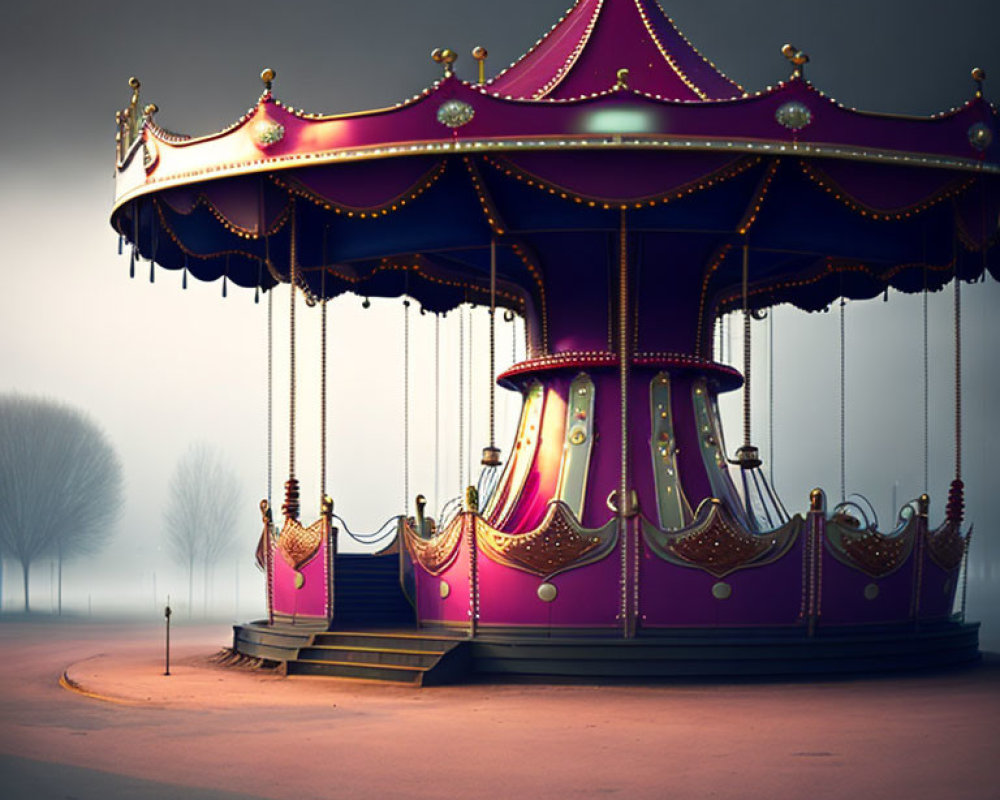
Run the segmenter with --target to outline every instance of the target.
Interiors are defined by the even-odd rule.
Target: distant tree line
[[[0,396],[0,555],[18,561],[22,568],[25,612],[30,610],[30,571],[32,564],[43,558],[57,559],[59,574],[58,606],[61,613],[63,562],[73,557],[96,552],[108,539],[123,504],[122,470],[117,455],[101,428],[84,413],[53,400],[10,394]]]

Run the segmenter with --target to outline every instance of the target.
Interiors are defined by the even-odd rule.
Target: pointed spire
[[[578,0],[560,21],[521,58],[489,83],[489,89],[496,94],[524,99],[568,99],[605,91],[615,86],[619,70],[628,69],[630,89],[671,99],[695,101],[733,98],[742,94],[742,89],[723,74],[693,47],[665,14],[656,0]]]

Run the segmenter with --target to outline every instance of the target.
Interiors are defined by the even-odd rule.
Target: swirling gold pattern
[[[701,503],[696,513],[694,522],[686,528],[674,531],[664,531],[642,518],[642,533],[651,550],[663,559],[682,566],[697,567],[720,579],[739,569],[771,563],[785,554],[792,546],[802,527],[802,519],[798,514],[782,527],[767,533],[755,534],[738,523],[722,502],[715,498],[708,498]]]
[[[912,515],[902,527],[889,535],[871,529],[855,527],[844,521],[828,520],[825,527],[828,548],[837,560],[874,578],[882,578],[898,569],[908,559],[913,548],[918,527],[916,515]]]
[[[402,531],[405,545],[413,560],[418,563],[431,575],[438,575],[445,571],[457,557],[462,536],[464,515],[459,513],[444,530],[429,538],[422,538],[414,528],[410,519],[404,520],[402,524]]]
[[[479,548],[491,561],[541,577],[549,577],[558,573],[592,563],[604,557],[613,547],[617,540],[618,520],[612,519],[601,528],[591,529],[582,527],[565,503],[554,501],[549,506],[544,518],[538,527],[531,531],[518,534],[508,534],[493,527],[480,517],[476,517],[476,540]]]
[[[934,530],[928,530],[926,541],[928,555],[934,563],[946,571],[954,570],[960,565],[965,552],[966,544],[966,538],[962,535],[959,524],[946,520],[940,527]]]
[[[278,549],[286,563],[297,572],[311,560],[318,552],[326,532],[326,520],[321,518],[307,527],[294,518],[286,517],[278,542]]]

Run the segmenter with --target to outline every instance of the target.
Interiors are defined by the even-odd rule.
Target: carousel
[[[787,44],[788,79],[759,93],[745,90],[697,51],[653,0],[580,0],[523,57],[489,78],[485,48],[474,49],[475,80],[458,77],[455,51],[433,50],[442,77],[418,96],[384,109],[330,116],[291,109],[275,98],[270,68],[258,104],[224,131],[195,138],[168,132],[157,123],[155,105],[142,105],[135,78],[130,103],[118,116],[117,191],[111,221],[128,250],[132,273],[140,259],[193,278],[251,289],[267,306],[270,361],[272,304],[288,305],[289,463],[280,515],[264,499],[257,561],[266,575],[267,619],[235,627],[235,651],[282,664],[288,671],[427,683],[457,680],[467,673],[616,676],[791,674],[927,667],[977,659],[979,625],[965,621],[962,575],[969,544],[962,483],[961,304],[962,286],[999,273],[1000,156],[997,112],[984,96],[984,72],[974,69],[967,102],[926,119],[847,109],[808,82],[808,55]],[[948,498],[915,497],[886,530],[851,497],[830,503],[821,488],[787,506],[772,487],[751,427],[752,322],[780,303],[815,312],[892,289],[908,293],[953,292],[955,415],[930,424],[954,427],[954,474]],[[348,291],[363,297],[402,297],[408,326],[411,303],[439,317],[473,303],[489,310],[489,432],[478,476],[464,476],[454,499],[433,510],[419,493],[373,534],[352,533],[325,492],[327,301]],[[296,314],[321,315],[321,492],[304,510],[296,470]],[[496,316],[523,319],[525,359],[497,374]],[[503,452],[495,434],[495,387],[521,395],[516,437]],[[743,392],[744,424],[735,450],[725,444],[717,399],[731,390]],[[741,319],[742,370],[721,363],[719,326],[724,317]],[[342,553],[345,536],[367,545],[366,553]]]

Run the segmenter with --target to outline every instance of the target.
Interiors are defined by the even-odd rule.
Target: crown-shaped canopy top
[[[723,74],[691,45],[655,0],[578,0],[562,19],[520,59],[489,83],[490,90],[500,95],[521,99],[571,99],[607,90],[617,82],[619,69],[628,69],[628,88],[672,100],[692,101],[728,99],[742,95],[742,89]]]

